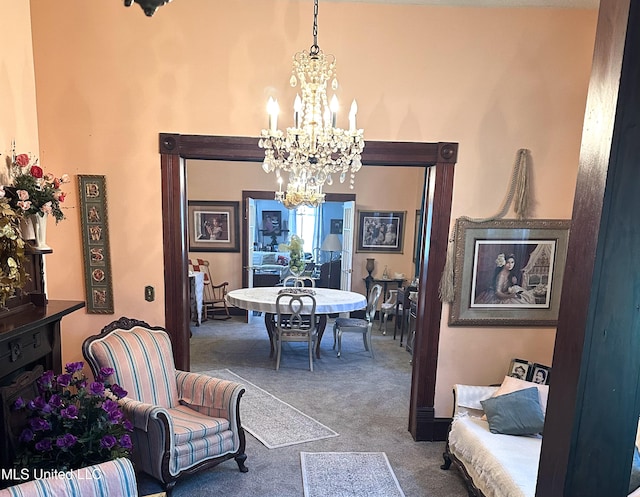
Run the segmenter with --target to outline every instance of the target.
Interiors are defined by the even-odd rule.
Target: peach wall
[[[161,201],[158,132],[256,136],[266,123],[265,102],[271,94],[286,108],[291,55],[311,45],[311,4],[294,0],[247,0],[240,2],[176,1],[161,7],[153,18],[146,18],[136,5],[126,9],[119,1],[31,0],[40,154],[57,173],[106,175],[109,192],[109,212],[116,311],[113,317],[75,313],[63,322],[63,359],[80,359],[80,342],[112,319],[125,315],[162,325],[164,317]],[[595,10],[458,8],[326,2],[320,6],[319,43],[324,51],[337,55],[341,102],[359,101],[358,121],[368,139],[398,141],[453,141],[461,143],[453,203],[453,218],[463,215],[481,217],[493,215],[501,204],[517,148],[532,149],[533,217],[565,218],[570,217],[597,14]],[[444,309],[437,383],[436,415],[449,416],[451,383],[498,381],[512,356],[550,363],[554,329],[447,328],[448,308]],[[50,298],[84,299],[77,194],[73,190],[68,200],[68,220],[49,230],[49,241],[56,251],[47,260]],[[156,302],[144,302],[144,285],[156,286]]]
[[[414,275],[413,249],[415,224],[415,211],[420,208],[424,178],[424,168],[365,166],[356,175],[355,189],[351,190],[347,182],[341,184],[337,182],[329,189],[333,193],[354,193],[356,197],[356,210],[405,211],[405,221],[403,253],[399,254],[367,253],[357,253],[354,248],[353,261],[352,290],[365,295],[366,291],[363,279],[368,274],[365,267],[367,257],[375,258],[374,277],[381,278],[386,264],[390,275],[396,272]],[[188,160],[187,169],[188,199],[193,200],[219,200],[242,201],[242,190],[265,190],[277,188],[274,174],[266,175],[259,163]],[[208,259],[215,268],[214,281],[228,281],[230,289],[242,287],[241,253],[219,253],[193,252],[189,256]]]
[[[0,17],[4,23],[0,35],[0,106],[1,111],[0,126],[0,184],[7,184],[7,172],[5,168],[5,159],[10,157],[12,139],[16,142],[17,153],[28,153],[38,156],[38,137],[34,67],[31,31],[31,20],[28,2],[1,2],[0,7]]]

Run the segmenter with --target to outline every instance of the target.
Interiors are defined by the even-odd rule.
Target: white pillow
[[[492,396],[493,397],[532,387],[535,386],[538,390],[540,403],[543,413],[546,414],[549,385],[542,385],[508,376],[505,376],[502,384]]]

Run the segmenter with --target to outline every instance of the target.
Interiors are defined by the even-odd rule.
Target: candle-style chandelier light
[[[364,147],[363,130],[356,128],[357,103],[353,100],[349,115],[349,130],[337,128],[338,100],[334,93],[330,103],[327,97],[327,86],[330,80],[333,92],[339,87],[335,72],[336,61],[334,55],[324,55],[317,43],[318,0],[314,0],[313,43],[308,52],[298,52],[293,57],[293,69],[290,83],[293,88],[300,84],[300,94],[296,95],[294,106],[294,124],[283,132],[277,126],[279,107],[277,101],[270,97],[267,106],[269,118],[269,129],[262,130],[259,146],[265,149],[263,168],[267,173],[275,172],[279,186],[275,198],[291,209],[302,205],[317,206],[323,202],[325,195],[322,191],[324,184],[330,185],[334,182],[332,175],[338,175],[342,183],[350,173],[350,187],[354,188],[355,174],[361,167],[361,153]],[[287,191],[282,190],[284,172],[288,173]]]

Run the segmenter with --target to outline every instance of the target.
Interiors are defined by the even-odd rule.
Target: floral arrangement
[[[296,235],[292,235],[289,244],[280,244],[278,248],[281,251],[289,251],[290,254],[289,267],[291,271],[294,275],[299,275],[305,270],[305,263],[303,255],[303,249],[304,241]]]
[[[13,207],[19,210],[26,215],[38,214],[43,217],[45,213],[52,214],[57,223],[65,218],[60,204],[64,202],[66,195],[61,189],[61,185],[71,181],[66,173],[59,178],[50,173],[45,174],[43,170],[38,164],[38,159],[33,160],[28,154],[16,154],[14,149],[11,162],[11,171],[13,178],[13,186],[16,190],[16,196]]]
[[[0,307],[4,306],[8,298],[14,295],[16,289],[20,289],[25,285],[28,276],[25,271],[26,258],[24,249],[25,245],[19,230],[19,221],[21,216],[12,208],[7,197],[3,187],[0,185]]]
[[[105,380],[115,372],[110,368],[102,368],[94,382],[89,382],[83,372],[83,361],[66,364],[65,373],[55,376],[52,370],[45,372],[38,380],[39,396],[29,401],[18,398],[14,405],[14,409],[27,411],[28,426],[20,434],[21,449],[15,462],[16,466],[66,471],[84,467],[120,457],[127,457],[132,447],[131,433],[134,427],[123,415],[118,400],[126,396],[127,392],[117,385],[109,383]]]

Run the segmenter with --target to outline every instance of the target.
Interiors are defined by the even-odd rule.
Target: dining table
[[[251,311],[257,311],[265,313],[265,325],[270,341],[270,357],[273,357],[275,350],[275,317],[278,311],[276,301],[279,293],[294,290],[280,286],[278,287],[260,287],[236,289],[227,293],[226,298],[228,303],[239,308]],[[318,320],[318,336],[316,346],[316,357],[320,359],[320,343],[326,327],[328,315],[343,313],[364,309],[368,303],[365,296],[356,292],[325,288],[314,288],[306,288],[302,291],[311,293],[316,301],[316,308],[315,313]],[[303,306],[302,313],[306,311]]]

